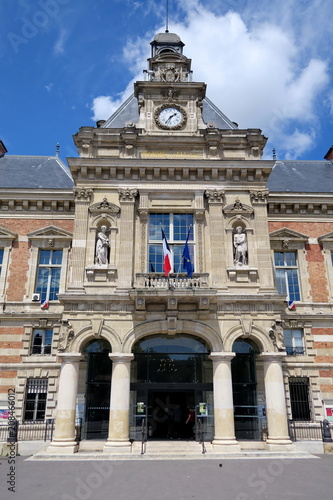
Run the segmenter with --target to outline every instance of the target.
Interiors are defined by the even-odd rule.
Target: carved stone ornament
[[[180,79],[180,73],[178,68],[176,68],[174,64],[168,64],[163,67],[162,65],[160,68],[160,75],[161,81],[173,83],[174,82],[178,82]]]
[[[104,213],[111,213],[116,214],[120,212],[120,208],[116,205],[107,201],[107,198],[105,197],[102,202],[93,204],[89,209],[89,212],[93,215],[98,215]]]
[[[205,190],[205,195],[208,199],[208,203],[223,203],[224,193],[224,191],[215,189],[213,190],[212,190],[209,189]]]
[[[260,190],[258,191],[250,191],[250,195],[252,203],[253,202],[260,203],[267,203],[269,192],[268,190]]]
[[[274,348],[274,350],[278,352],[285,351],[284,339],[283,322],[281,321],[275,321],[272,325],[269,331],[269,336],[272,341]]]
[[[89,201],[91,197],[93,194],[93,190],[88,188],[74,188],[73,191],[74,195],[76,200],[82,200]]]
[[[120,189],[118,190],[119,194],[119,198],[122,202],[126,201],[130,202],[134,202],[136,197],[138,193],[138,190],[136,189],[131,189],[125,188],[127,189]]]
[[[179,92],[180,91],[176,91],[171,88],[170,88],[166,91],[162,91],[161,93],[164,99],[170,103],[174,102],[174,101],[178,100]]]
[[[225,214],[234,214],[232,215],[240,214],[249,215],[254,213],[254,212],[253,208],[245,204],[241,203],[239,199],[237,198],[236,197],[235,203],[231,205],[226,206],[223,210],[224,215]]]
[[[67,319],[63,319],[62,321],[61,319],[61,325],[59,337],[58,351],[61,352],[68,352],[68,349],[70,344],[74,337],[74,331],[71,324]]]

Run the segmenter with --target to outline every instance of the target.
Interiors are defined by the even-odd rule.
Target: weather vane
[[[167,33],[169,32],[168,27],[168,0],[166,0],[166,28],[165,32]]]

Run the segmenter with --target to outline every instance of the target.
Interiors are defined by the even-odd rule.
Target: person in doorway
[[[190,439],[194,439],[195,437],[194,433],[195,417],[195,412],[194,408],[190,408],[188,414],[185,424],[186,426],[186,433],[188,438]]]

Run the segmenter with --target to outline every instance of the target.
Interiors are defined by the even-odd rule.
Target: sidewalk
[[[318,498],[332,498],[333,484],[333,456],[321,455],[312,459],[241,459],[204,460],[140,461],[67,461],[33,461],[17,456],[15,467],[16,490],[14,494],[7,490],[7,475],[10,471],[8,461],[4,458],[0,460],[0,498],[20,500],[87,500],[91,498],[103,500],[203,500],[209,499],[224,500],[296,500],[314,500]]]

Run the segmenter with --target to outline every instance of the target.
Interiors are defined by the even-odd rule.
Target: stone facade
[[[108,342],[112,369],[104,452],[129,451],[134,406],[139,402],[139,390],[132,377],[137,362],[136,348],[143,339],[156,337],[168,340],[195,337],[205,343],[209,352],[206,365],[212,372],[207,398],[213,431],[212,442],[216,450],[240,450],[243,432],[236,420],[234,372],[235,345],[242,340],[242,348],[255,349],[255,387],[251,394],[255,396],[254,413],[247,414],[262,427],[250,432],[253,440],[263,440],[263,426],[269,430],[265,447],[270,450],[291,448],[286,418],[295,418],[300,403],[289,380],[306,385],[308,421],[320,421],[333,404],[333,329],[331,324],[333,284],[332,256],[333,246],[332,195],[306,195],[269,192],[266,185],[276,161],[261,160],[266,139],[259,129],[240,130],[205,99],[206,84],[191,81],[191,62],[182,54],[183,44],[175,34],[154,37],[147,81],[136,82],[132,102],[137,102],[137,120],[118,125],[126,106],[107,121],[96,127],[82,127],[74,138],[80,157],[67,159],[74,181],[74,192],[59,189],[59,194],[44,190],[42,196],[26,191],[15,197],[15,190],[2,192],[0,208],[0,246],[3,250],[0,290],[1,408],[5,407],[8,387],[16,387],[17,419],[26,419],[29,390],[37,398],[27,381],[48,380],[44,419],[55,417],[55,434],[48,451],[55,453],[77,452],[78,446],[74,439],[76,414],[87,420],[87,387],[91,367],[87,366],[87,346],[104,341]],[[150,246],[161,256],[162,236],[152,235],[152,216],[175,215],[192,222],[192,257],[193,275],[189,276],[181,267],[173,269],[168,277],[150,261]],[[47,299],[46,309],[41,308],[35,280],[43,265],[39,258],[43,250],[54,256],[57,250],[62,251],[61,270],[58,281],[57,300]],[[295,256],[300,295],[295,301],[297,309],[289,309],[285,294],[278,292],[274,263],[274,254]],[[35,331],[52,332],[52,344],[34,352]],[[246,242],[243,261],[235,256],[236,232]],[[96,260],[97,238],[104,239],[104,262]],[[218,123],[205,121],[204,117],[214,112]],[[291,337],[286,350],[286,331]],[[282,273],[290,271],[281,265]]]

